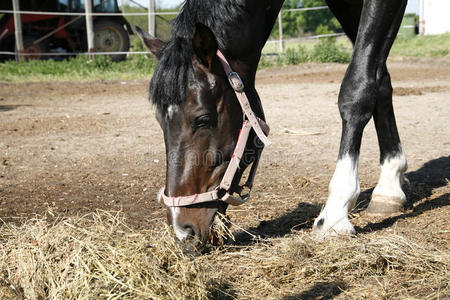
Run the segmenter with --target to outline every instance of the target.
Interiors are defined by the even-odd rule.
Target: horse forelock
[[[192,69],[192,57],[193,53],[192,44],[196,24],[199,23],[206,25],[214,32],[220,49],[225,49],[226,41],[230,39],[231,32],[238,29],[238,24],[241,18],[247,14],[243,12],[245,3],[245,0],[230,0],[220,1],[198,0],[187,0],[181,10],[178,16],[172,21],[173,27],[170,39],[158,57],[159,61],[155,69],[150,85],[150,97],[153,103],[159,108],[167,107],[170,105],[180,105],[185,101],[188,84],[188,78],[189,70]]]
[[[191,67],[192,47],[191,43],[186,38],[173,38],[168,42],[160,55],[159,60],[154,72],[150,85],[150,97],[153,103],[159,107],[166,107],[170,105],[179,105],[184,101],[185,97],[188,78],[188,72]]]

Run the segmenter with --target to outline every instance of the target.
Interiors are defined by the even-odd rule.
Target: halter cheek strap
[[[228,62],[219,49],[217,55],[221,62],[226,74],[228,74],[228,79],[235,92],[245,117],[238,139],[237,143],[228,166],[222,179],[218,187],[211,191],[203,193],[185,196],[171,197],[165,195],[165,187],[161,188],[158,194],[158,201],[163,201],[165,205],[170,207],[185,206],[207,202],[218,201],[222,201],[235,206],[245,203],[249,198],[255,173],[258,165],[259,157],[253,162],[247,181],[244,185],[239,187],[238,197],[234,196],[230,190],[231,184],[236,174],[247,143],[250,131],[253,129],[258,137],[266,146],[271,145],[267,137],[270,130],[269,126],[262,120],[256,117],[244,92],[244,85],[238,74],[232,70]],[[246,195],[241,195],[242,190],[246,187],[250,190]]]
[[[232,70],[230,65],[220,50],[218,50],[217,55],[220,60],[226,74],[228,74],[228,79],[231,85],[235,91],[235,93],[240,104],[244,114],[248,119],[252,127],[259,138],[263,142],[265,146],[269,146],[270,142],[267,137],[262,128],[266,128],[267,132],[270,131],[269,127],[264,121],[260,120],[258,121],[257,118],[251,108],[250,104],[246,95],[244,91],[244,85],[241,79],[237,73]],[[263,123],[262,127],[261,126],[259,121]]]

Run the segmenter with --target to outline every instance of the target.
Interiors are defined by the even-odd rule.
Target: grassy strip
[[[126,61],[118,62],[113,62],[109,56],[96,56],[92,61],[84,56],[80,56],[61,61],[47,60],[35,60],[17,63],[14,61],[9,61],[0,64],[0,81],[78,81],[101,80],[130,80],[144,78],[148,78],[152,75],[155,65],[155,60],[145,55],[136,55],[129,57]]]
[[[21,62],[10,61],[0,64],[0,81],[53,81],[57,80],[64,81],[103,80],[129,80],[147,78],[151,77],[156,63],[154,59],[146,55],[132,55],[125,61],[116,63],[106,56],[99,56],[90,62],[84,55],[57,62],[52,60]],[[319,41],[310,41],[306,43],[289,43],[285,55],[263,56],[260,63],[259,68],[266,68],[275,66],[292,65],[308,62],[329,62],[346,63],[350,61],[351,45],[345,38],[336,39],[323,39]],[[391,54],[395,56],[430,57],[444,57],[450,55],[450,33],[436,36],[417,36],[413,38],[399,38],[395,41]],[[141,51],[145,49],[139,39],[132,39],[132,49]]]
[[[397,37],[389,54],[396,56],[419,57],[444,57],[450,55],[450,33],[445,34],[424,36],[415,36],[411,38],[401,37]],[[286,41],[284,45],[286,51],[290,49],[297,50],[299,46],[304,47],[305,50],[310,51],[319,43],[317,40],[306,40],[302,41]],[[339,37],[336,39],[336,43],[342,50],[351,51],[352,46],[349,40],[345,37]],[[263,50],[263,54],[278,53],[279,43],[271,43],[264,46]]]
[[[14,61],[10,61],[0,64],[0,81],[10,81],[14,82],[27,81],[58,81],[119,80],[129,80],[146,78],[150,78],[153,72],[156,62],[154,59],[146,55],[134,55],[122,62],[112,62],[109,56],[96,56],[93,60],[89,60],[84,56],[80,56],[61,61],[47,60],[35,60],[17,63]],[[298,64],[304,62],[338,62],[343,63],[348,62],[350,58],[350,54],[341,47],[333,40],[324,39],[310,49],[300,45],[297,49],[289,48],[284,56],[280,56],[269,58],[264,58],[261,60],[260,67],[265,68],[277,65],[285,65]],[[145,50],[139,40],[135,39],[133,42],[133,48],[139,51]]]
[[[323,39],[319,41],[290,42],[285,45],[286,50],[285,55],[281,56],[269,57],[263,56],[259,67],[264,68],[275,66],[292,65],[308,62],[328,62],[349,63],[352,46],[348,39],[344,37],[333,39]],[[434,58],[450,56],[450,34],[441,34],[443,35],[423,36],[416,36],[412,38],[397,38],[392,48],[391,53],[392,56],[420,57],[432,57]],[[276,52],[277,44],[269,44],[264,48],[263,53],[271,53]]]
[[[450,55],[450,33],[446,33],[448,34],[425,36],[416,36],[412,38],[398,38],[395,42],[391,51],[391,55],[405,56],[414,57],[444,57]]]
[[[327,62],[346,63],[350,61],[350,51],[346,50],[342,45],[337,43],[335,38],[321,39],[311,47],[311,45],[307,46],[300,44],[296,48],[292,47],[287,48],[285,55],[283,56],[278,55],[274,57],[269,57],[263,56],[258,67],[265,68],[274,66],[293,65],[309,62],[317,62],[322,63]]]

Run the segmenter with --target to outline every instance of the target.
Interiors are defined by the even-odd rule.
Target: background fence
[[[0,10],[0,14],[14,15],[15,35],[15,51],[0,51],[0,55],[7,55],[14,56],[19,60],[24,57],[38,54],[44,56],[55,56],[90,55],[121,55],[146,54],[143,48],[133,47],[133,43],[130,51],[94,52],[95,37],[93,19],[98,16],[123,17],[133,25],[138,25],[147,29],[152,35],[157,36],[163,40],[167,40],[170,35],[170,20],[177,15],[178,11],[156,11],[155,0],[150,0],[147,8],[133,0],[121,0],[120,12],[92,12],[92,0],[85,0],[84,11],[76,12],[46,11],[37,10],[29,11],[20,9],[19,0],[7,0],[12,2],[13,10]],[[70,52],[63,52],[25,53],[22,32],[21,15],[36,15],[71,16],[78,20],[84,17],[86,24],[86,33],[87,47],[86,51]],[[272,34],[266,45],[272,45],[270,52],[284,53],[286,42],[293,42],[305,39],[315,39],[343,35],[339,25],[332,15],[327,6],[317,6],[313,7],[303,7],[282,9],[279,15]],[[33,43],[38,43],[65,28],[61,26],[48,31],[45,35],[36,39]],[[7,33],[0,31],[0,40]],[[109,0],[103,0],[102,3]]]

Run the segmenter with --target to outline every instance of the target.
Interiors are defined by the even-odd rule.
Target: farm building
[[[420,0],[420,35],[427,35],[440,34],[450,32],[450,19],[448,16],[448,12],[450,12],[450,0]]]

